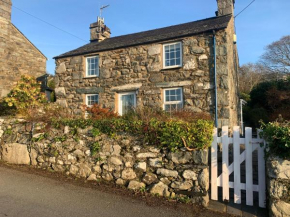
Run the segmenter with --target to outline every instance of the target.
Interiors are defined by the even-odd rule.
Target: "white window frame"
[[[182,109],[184,105],[183,100],[183,88],[181,87],[175,87],[173,88],[167,88],[163,89],[163,108],[165,111],[165,106],[168,105],[177,104],[181,104]],[[166,101],[166,91],[169,90],[176,90],[179,89],[181,90],[181,100],[179,101]]]
[[[166,69],[175,68],[182,67],[183,63],[183,49],[182,42],[175,42],[171,43],[163,44],[163,68]],[[168,66],[167,67],[165,63],[166,59],[165,46],[175,45],[176,44],[180,44],[180,64],[178,65]]]
[[[99,72],[100,74],[99,69],[99,62],[100,60],[98,55],[94,56],[92,56],[86,57],[86,76],[84,76],[88,78],[93,77],[99,77]],[[89,67],[88,61],[89,59],[93,59],[94,58],[98,58],[98,59],[97,74],[95,75],[88,75]]]
[[[97,95],[98,97],[98,103],[96,104],[99,104],[99,94],[86,94],[85,98],[86,96],[86,106],[90,107],[93,105],[88,105],[88,98],[89,96],[93,96]]]
[[[134,105],[133,105],[136,109],[136,99],[137,101],[136,96],[136,92],[125,92],[123,93],[118,93],[118,111],[119,115],[123,116],[121,115],[123,115],[122,106],[122,102],[121,97],[125,95],[134,95]]]

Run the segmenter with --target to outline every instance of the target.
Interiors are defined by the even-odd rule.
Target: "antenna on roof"
[[[106,8],[110,6],[111,5],[105,5],[107,6],[102,6],[100,9],[100,18],[102,18],[102,11]]]

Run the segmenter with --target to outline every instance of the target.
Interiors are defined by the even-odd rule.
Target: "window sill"
[[[160,70],[162,71],[174,69],[181,69],[184,67],[182,66],[173,66],[169,67],[165,67],[164,69],[164,67]]]
[[[83,77],[83,79],[95,78],[99,78],[99,76],[85,76],[87,77]]]

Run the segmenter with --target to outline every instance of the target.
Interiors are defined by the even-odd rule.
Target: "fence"
[[[234,203],[241,204],[241,190],[246,190],[246,205],[254,206],[253,197],[253,190],[259,193],[259,207],[266,208],[266,185],[265,170],[264,147],[264,140],[260,138],[259,133],[260,131],[257,132],[257,138],[252,138],[252,128],[245,127],[245,138],[240,138],[240,127],[233,127],[233,138],[228,137],[228,126],[222,127],[222,136],[218,138],[217,129],[214,130],[214,138],[211,149],[211,200],[218,200],[218,187],[222,187],[222,199],[229,201],[230,199],[229,189],[234,188]],[[253,153],[256,149],[258,153],[258,185],[253,185]],[[218,176],[218,144],[221,143],[222,157],[222,173]],[[246,178],[245,183],[241,183],[241,164],[245,161]],[[233,143],[233,161],[229,166],[229,145]],[[229,177],[234,171],[234,181],[230,183]]]

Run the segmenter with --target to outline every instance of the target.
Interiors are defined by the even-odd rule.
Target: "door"
[[[136,93],[134,92],[131,92],[127,93],[123,93],[119,94],[119,114],[122,115],[126,114],[129,110],[136,107]]]

